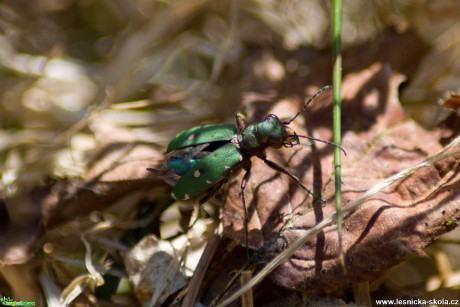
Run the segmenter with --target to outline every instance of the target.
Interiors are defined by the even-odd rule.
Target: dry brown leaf
[[[273,280],[280,285],[296,290],[319,291],[333,290],[347,285],[352,281],[372,280],[409,255],[418,254],[440,234],[454,228],[460,213],[459,179],[460,157],[456,156],[439,162],[432,167],[421,169],[414,174],[401,180],[375,195],[346,218],[344,225],[343,240],[347,272],[345,277],[338,258],[337,230],[331,225],[297,251],[291,259],[280,266],[272,274]],[[350,77],[344,81],[343,124],[343,145],[349,155],[342,158],[342,203],[345,207],[359,198],[370,188],[384,179],[414,165],[442,148],[438,141],[440,135],[423,129],[405,115],[397,100],[397,90],[402,78],[381,65],[374,65],[368,69]],[[250,246],[254,248],[266,247],[280,235],[275,247],[279,251],[301,236],[304,231],[335,212],[332,147],[318,143],[312,148],[301,147],[268,152],[269,158],[287,166],[292,173],[303,178],[303,182],[317,194],[321,193],[327,201],[325,205],[320,202],[312,203],[312,198],[286,178],[254,159],[251,179],[246,192],[250,213],[249,234]],[[245,241],[243,217],[241,206],[240,175],[230,187],[223,218],[226,235],[243,245]],[[332,138],[330,127],[332,112],[331,105],[315,105],[306,115],[306,126],[309,135],[327,140]],[[295,113],[297,107],[286,101],[278,104],[273,112],[282,116]],[[286,228],[280,233],[281,227],[287,223]]]

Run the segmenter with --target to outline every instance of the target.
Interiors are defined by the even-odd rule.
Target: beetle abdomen
[[[239,166],[243,158],[237,145],[233,143],[227,143],[209,154],[186,172],[179,180],[172,190],[172,196],[177,199],[182,200],[190,199],[198,196],[206,192],[221,180],[226,177]]]

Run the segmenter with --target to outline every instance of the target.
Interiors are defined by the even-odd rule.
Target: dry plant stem
[[[325,227],[337,220],[337,214],[333,214],[306,231],[304,236],[295,241],[285,250],[272,259],[256,276],[244,286],[224,301],[218,306],[227,306],[247,291],[252,288],[261,281],[277,267],[282,263],[288,259],[303,245],[312,237],[322,231]],[[451,142],[451,143],[435,154],[429,157],[420,163],[411,168],[402,171],[388,178],[382,182],[375,185],[370,189],[360,198],[341,212],[344,214],[353,211],[373,195],[387,187],[396,181],[409,175],[424,167],[432,166],[436,162],[460,153],[460,149],[449,153],[451,149],[460,144],[460,135]]]
[[[182,305],[184,307],[189,306],[193,306],[197,297],[200,288],[204,277],[206,272],[218,246],[221,238],[219,234],[214,234],[209,240],[190,281],[190,286],[184,299]]]
[[[369,282],[368,281],[364,282],[354,283],[353,286],[354,302],[359,306],[373,307],[372,306],[372,305],[369,288]]]
[[[88,274],[79,276],[73,279],[71,283],[62,291],[60,299],[60,303],[64,305],[70,304],[76,297],[82,293],[86,286],[87,286],[91,283],[95,283],[96,286],[100,286],[104,284],[104,280],[101,274],[104,274],[104,270],[98,269],[93,262],[93,257],[94,255],[92,245],[89,239],[90,236],[114,227],[113,221],[105,221],[98,223],[80,235],[80,239],[85,247],[85,266],[88,271]]]
[[[218,303],[228,292],[234,285],[243,273],[249,271],[252,265],[252,261],[250,260],[246,262],[246,263],[238,272],[233,275],[231,279],[227,284],[225,288],[215,297],[209,306],[222,306],[222,304],[218,304]],[[242,288],[246,288],[243,285]],[[237,299],[240,296],[236,296]]]
[[[245,307],[252,307],[254,306],[252,290],[245,292],[242,296],[242,306]],[[252,275],[252,271],[244,271],[241,276],[240,278],[241,286],[243,286],[250,281]]]
[[[230,19],[230,30],[226,38],[222,43],[220,47],[220,51],[217,55],[213,64],[211,76],[208,82],[215,82],[219,76],[222,69],[224,65],[224,60],[228,53],[231,47],[234,42],[237,31],[238,19],[238,0],[234,0],[231,2]]]
[[[44,266],[44,269],[39,274],[38,278],[42,288],[43,293],[47,306],[59,306],[60,289],[56,283],[50,270],[49,266]],[[43,304],[38,304],[41,305]]]
[[[437,268],[440,276],[443,281],[447,281],[452,274],[453,273],[451,265],[448,256],[444,250],[437,250],[434,255],[436,263]]]

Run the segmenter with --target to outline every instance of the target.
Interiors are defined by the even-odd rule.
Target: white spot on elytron
[[[208,184],[209,184],[213,183],[209,180],[206,180],[207,185]]]
[[[200,171],[198,170],[197,169],[194,173],[194,177],[197,178],[201,175]]]
[[[193,140],[195,138],[195,134],[192,134],[188,136],[187,139],[188,140]]]
[[[171,192],[171,196],[175,199],[177,199],[177,198],[173,192]]]
[[[183,200],[188,200],[190,198],[188,194],[185,194]]]
[[[228,166],[224,166],[225,169],[230,169],[230,167]]]

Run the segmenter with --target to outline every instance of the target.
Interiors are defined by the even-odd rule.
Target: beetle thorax
[[[280,148],[283,146],[292,146],[292,144],[295,134],[293,130],[282,123],[276,115],[269,114],[261,122],[247,126],[242,133],[237,136],[241,151],[247,154],[256,155],[263,152],[268,147]]]

